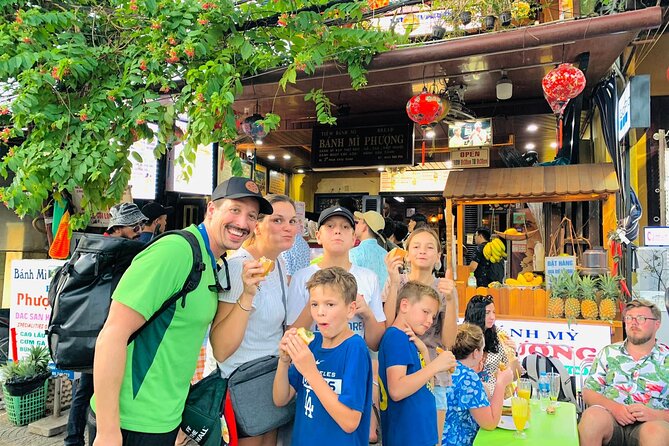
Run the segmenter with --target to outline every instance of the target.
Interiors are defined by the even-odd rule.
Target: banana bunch
[[[507,257],[505,244],[498,238],[494,238],[493,240],[489,242],[484,246],[483,251],[484,257],[492,263],[498,263],[503,259]]]

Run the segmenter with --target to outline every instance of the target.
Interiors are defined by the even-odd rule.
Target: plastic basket
[[[3,395],[7,416],[11,423],[18,426],[23,426],[40,419],[44,417],[46,412],[46,406],[48,383],[46,379],[44,385],[29,393],[19,397],[10,395],[3,384]]]

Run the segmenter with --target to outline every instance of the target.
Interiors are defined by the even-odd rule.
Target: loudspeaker
[[[382,212],[382,198],[379,196],[374,196],[368,195],[370,196],[362,196],[362,212],[371,211],[369,210],[375,211],[381,214]]]

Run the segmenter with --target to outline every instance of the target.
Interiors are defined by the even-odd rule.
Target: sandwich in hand
[[[315,339],[315,334],[309,330],[303,327],[301,327],[297,329],[297,336],[300,337],[305,344],[308,345]]]

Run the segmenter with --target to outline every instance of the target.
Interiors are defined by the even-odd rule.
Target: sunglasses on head
[[[223,291],[230,291],[231,289],[230,277],[228,265],[226,258],[226,254],[225,253],[220,257],[223,262],[223,267],[218,267],[219,269],[223,269],[225,272],[226,281],[226,285],[224,288],[220,283],[218,278],[218,274],[215,274],[215,284],[209,286],[209,290],[219,293]]]
[[[481,295],[477,295],[473,297],[472,296],[472,300],[480,302],[488,303],[493,303],[493,297],[490,295],[484,295],[486,296]]]

